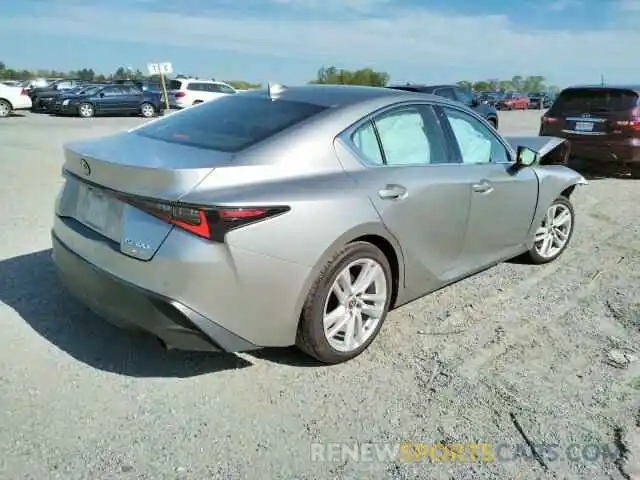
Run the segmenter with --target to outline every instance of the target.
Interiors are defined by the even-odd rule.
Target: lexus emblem
[[[81,159],[81,164],[84,174],[88,176],[91,174],[91,169],[88,163],[85,159]]]
[[[584,118],[588,118],[592,116],[588,113],[586,113],[582,114],[583,119]]]

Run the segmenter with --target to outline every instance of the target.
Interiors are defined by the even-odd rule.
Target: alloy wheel
[[[541,226],[537,230],[535,235],[534,246],[536,252],[542,257],[546,259],[551,258],[555,256],[564,249],[570,237],[573,226],[573,216],[571,211],[566,205],[559,203],[555,203],[549,207]]]
[[[151,117],[154,115],[155,111],[154,107],[152,105],[148,104],[144,104],[141,108],[141,112],[144,117]]]
[[[323,321],[325,337],[331,347],[338,351],[345,353],[352,352],[364,344],[374,333],[384,313],[388,292],[387,280],[382,266],[375,260],[368,258],[363,258],[355,261],[346,266],[336,277],[325,301]]]
[[[8,103],[4,101],[0,101],[0,118],[7,117],[8,117],[11,111],[11,109]]]
[[[84,117],[89,117],[93,115],[93,108],[88,104],[81,104],[79,108],[80,115]]]

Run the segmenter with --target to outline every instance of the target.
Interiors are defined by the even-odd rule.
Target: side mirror
[[[537,160],[538,154],[534,151],[527,147],[523,146],[519,146],[517,149],[516,165],[522,167],[529,167],[535,164]]]

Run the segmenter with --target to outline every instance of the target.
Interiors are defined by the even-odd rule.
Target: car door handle
[[[481,193],[489,193],[493,191],[493,187],[491,183],[487,180],[483,180],[478,183],[473,184],[472,187],[474,192]]]
[[[406,197],[408,193],[406,188],[400,185],[395,185],[389,184],[391,185],[386,185],[384,189],[379,190],[378,193],[379,197],[383,199],[402,199]]]

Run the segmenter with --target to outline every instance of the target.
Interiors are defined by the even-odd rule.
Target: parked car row
[[[223,82],[195,79],[184,79],[166,80],[167,98],[164,98],[162,87],[159,81],[155,82],[120,81],[105,83],[92,83],[76,79],[58,79],[43,86],[35,86],[26,90],[31,100],[32,111],[64,115],[77,115],[83,117],[92,117],[96,115],[139,114],[146,117],[151,117],[161,113],[168,108],[183,108],[228,95],[238,93],[234,88]]]
[[[492,105],[499,110],[514,110],[537,109],[542,109],[549,108],[553,102],[553,95],[545,92],[534,92],[527,94],[519,92],[480,92],[475,95],[479,103]]]

